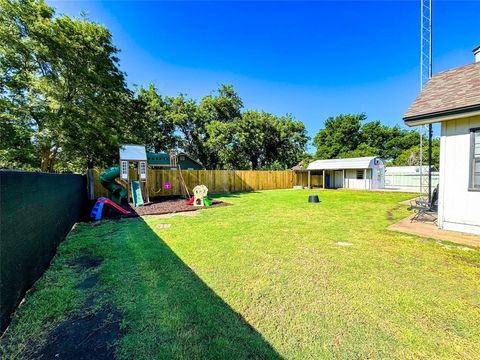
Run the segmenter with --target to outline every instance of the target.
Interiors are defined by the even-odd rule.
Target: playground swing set
[[[107,169],[100,174],[100,182],[109,192],[111,200],[105,197],[98,198],[90,214],[91,219],[98,220],[102,218],[103,209],[105,204],[112,206],[123,214],[131,213],[121,206],[122,202],[132,203],[134,208],[150,203],[148,184],[148,174],[147,170],[148,164],[147,156],[145,146],[139,145],[126,144],[120,146],[119,153],[119,166],[115,166]],[[170,154],[170,167],[178,169],[177,174],[183,197],[188,199],[186,205],[201,206],[211,206],[212,202],[207,196],[209,191],[205,185],[198,185],[193,190],[193,196],[191,196],[187,186],[186,186],[180,166],[177,162],[176,154],[172,151]],[[171,184],[167,182],[162,186],[166,189],[171,189]],[[137,170],[132,173],[131,168]]]

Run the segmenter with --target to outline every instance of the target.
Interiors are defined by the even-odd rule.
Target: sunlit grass
[[[407,215],[406,207],[397,203],[409,198],[409,194],[344,191],[318,191],[322,203],[309,205],[307,198],[311,191],[285,190],[232,195],[221,199],[234,205],[205,210],[193,217],[160,218],[155,216],[103,223],[99,226],[81,224],[61,246],[52,266],[18,313],[10,330],[9,354],[27,346],[26,338],[34,339],[33,344],[40,343],[47,330],[78,306],[78,299],[69,293],[82,278],[67,266],[65,260],[85,251],[105,259],[99,269],[104,301],[110,301],[123,313],[122,328],[125,335],[118,341],[117,354],[124,358],[340,358],[344,359],[363,358],[478,358],[480,346],[480,253],[477,249],[469,251],[460,246],[442,247],[437,242],[386,230],[388,225]],[[59,302],[55,298],[66,292],[66,301]],[[169,228],[156,227],[164,223],[171,224]]]

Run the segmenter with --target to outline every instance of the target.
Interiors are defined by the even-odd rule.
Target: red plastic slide
[[[186,205],[193,205],[194,201],[194,197],[192,196],[186,203]]]
[[[119,211],[123,214],[129,214],[129,211],[126,210],[121,207],[114,202],[110,200],[105,197],[101,197],[99,198],[98,198],[90,214],[90,218],[96,220],[96,221],[101,220],[104,205],[107,204],[113,207]]]
[[[107,204],[113,207],[119,211],[124,214],[129,214],[129,211],[125,210],[125,209],[118,205],[114,202],[108,199],[104,199],[106,200],[101,200],[106,204]]]

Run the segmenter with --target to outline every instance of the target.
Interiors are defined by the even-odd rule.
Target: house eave
[[[415,116],[406,117],[402,118],[407,126],[415,126],[434,123],[447,121],[457,119],[475,116],[480,115],[480,104],[466,107],[437,112],[428,113]]]

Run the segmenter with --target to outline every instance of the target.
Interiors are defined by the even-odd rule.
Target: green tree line
[[[118,148],[121,143],[144,143],[150,151],[163,151],[176,148],[186,151],[210,169],[233,168],[245,169],[274,168],[288,168],[300,160],[304,153],[308,139],[304,125],[289,115],[279,117],[268,113],[243,109],[243,102],[231,85],[221,85],[215,93],[205,96],[199,102],[182,94],[172,97],[160,95],[153,85],[132,90],[127,87],[124,74],[119,69],[118,50],[112,42],[112,35],[105,27],[84,19],[75,19],[65,15],[57,16],[52,8],[42,1],[26,0],[0,0],[0,93],[1,125],[0,166],[47,171],[59,171],[66,170],[81,171],[94,166],[105,166],[117,162]]]
[[[313,140],[316,150],[313,159],[326,159],[371,156],[377,156],[387,161],[388,164],[400,166],[416,166],[420,164],[421,156],[424,164],[428,164],[427,137],[423,136],[424,149],[420,157],[420,136],[417,131],[403,129],[398,126],[389,126],[383,125],[378,121],[365,122],[368,117],[364,114],[344,114],[334,117],[330,117],[325,121],[324,128],[318,131]],[[440,141],[436,137],[432,142],[432,164],[438,168]]]
[[[326,120],[325,125],[314,138],[315,154],[310,156],[305,150],[309,140],[304,124],[289,114],[282,116],[244,108],[242,99],[231,85],[220,85],[216,91],[197,100],[182,94],[167,96],[160,94],[153,85],[129,90],[125,79],[126,75],[119,68],[119,49],[112,43],[112,36],[108,29],[83,17],[78,19],[58,14],[42,0],[0,0],[0,167],[47,171],[83,171],[87,168],[108,166],[117,162],[119,145],[123,143],[145,144],[150,151],[183,150],[198,160],[208,169],[285,169],[297,164],[301,159],[377,155],[398,164],[412,164],[418,156],[418,137],[415,132],[384,126],[378,122],[364,122],[366,115],[342,115]]]

